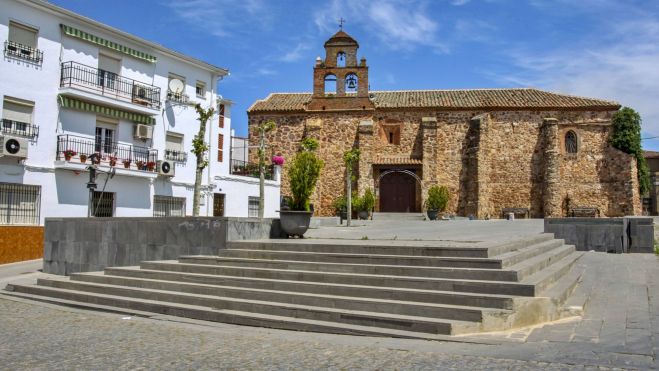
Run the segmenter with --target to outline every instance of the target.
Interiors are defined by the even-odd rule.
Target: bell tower
[[[344,31],[341,24],[341,29],[324,43],[325,53],[325,59],[317,58],[314,68],[314,75],[313,96],[307,107],[307,110],[316,111],[348,110],[371,110],[375,108],[369,98],[368,85],[368,69],[365,58],[357,59],[357,51],[360,44]]]

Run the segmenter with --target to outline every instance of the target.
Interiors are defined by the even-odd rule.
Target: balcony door
[[[98,85],[102,87],[105,91],[106,90],[114,91],[119,89],[118,82],[117,80],[121,70],[121,60],[119,59],[102,54],[99,54],[98,63]]]
[[[117,141],[117,123],[101,120],[97,120],[95,131],[95,152],[100,153],[102,158],[104,158],[109,155],[116,155],[117,147],[116,143]]]

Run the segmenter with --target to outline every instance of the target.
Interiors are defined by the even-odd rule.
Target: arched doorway
[[[388,170],[381,173],[379,177],[379,207],[380,212],[419,212],[417,197],[417,182],[420,182],[418,176],[413,172],[409,170]]]

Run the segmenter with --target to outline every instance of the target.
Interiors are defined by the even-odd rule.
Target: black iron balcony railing
[[[32,47],[8,40],[4,44],[4,55],[7,57],[11,57],[21,59],[37,64],[42,64],[43,60],[43,52],[39,50]]]
[[[143,106],[155,109],[160,109],[160,88],[133,80],[108,71],[88,66],[75,62],[70,61],[62,63],[61,68],[61,87],[74,87],[94,92],[101,95]]]
[[[260,178],[258,164],[232,159],[230,165],[230,173],[234,175],[238,175],[257,178]],[[274,165],[266,165],[265,170],[265,179],[269,180],[273,180],[274,169]]]
[[[19,136],[26,137],[32,139],[36,138],[39,133],[39,127],[35,125],[27,123],[6,119],[2,119],[2,122],[0,126],[0,131],[4,134],[14,135]]]
[[[187,162],[187,153],[183,151],[167,150],[166,148],[165,153],[165,160],[168,160],[178,162],[183,162],[181,163]]]
[[[167,95],[167,99],[168,101],[182,104],[186,104],[189,103],[189,97],[186,95],[182,93],[176,93],[168,90]]]
[[[90,158],[92,154],[98,154],[100,159],[100,163],[105,165],[121,167],[132,169],[152,171],[155,167],[158,157],[156,149],[146,147],[142,147],[105,141],[65,134],[58,136],[57,149],[57,160],[62,160],[71,161],[75,159],[83,163],[90,162]]]

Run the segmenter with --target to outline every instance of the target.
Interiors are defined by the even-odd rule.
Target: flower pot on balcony
[[[70,161],[72,159],[72,155],[65,155],[67,154],[64,155],[65,161]]]
[[[83,154],[82,154],[78,157],[80,158],[80,162],[82,163],[86,163],[87,157],[87,155]]]
[[[110,159],[109,161],[109,165],[112,167],[116,166],[117,160],[115,159]]]
[[[131,161],[125,161],[123,162],[124,168],[129,169],[131,165]]]

